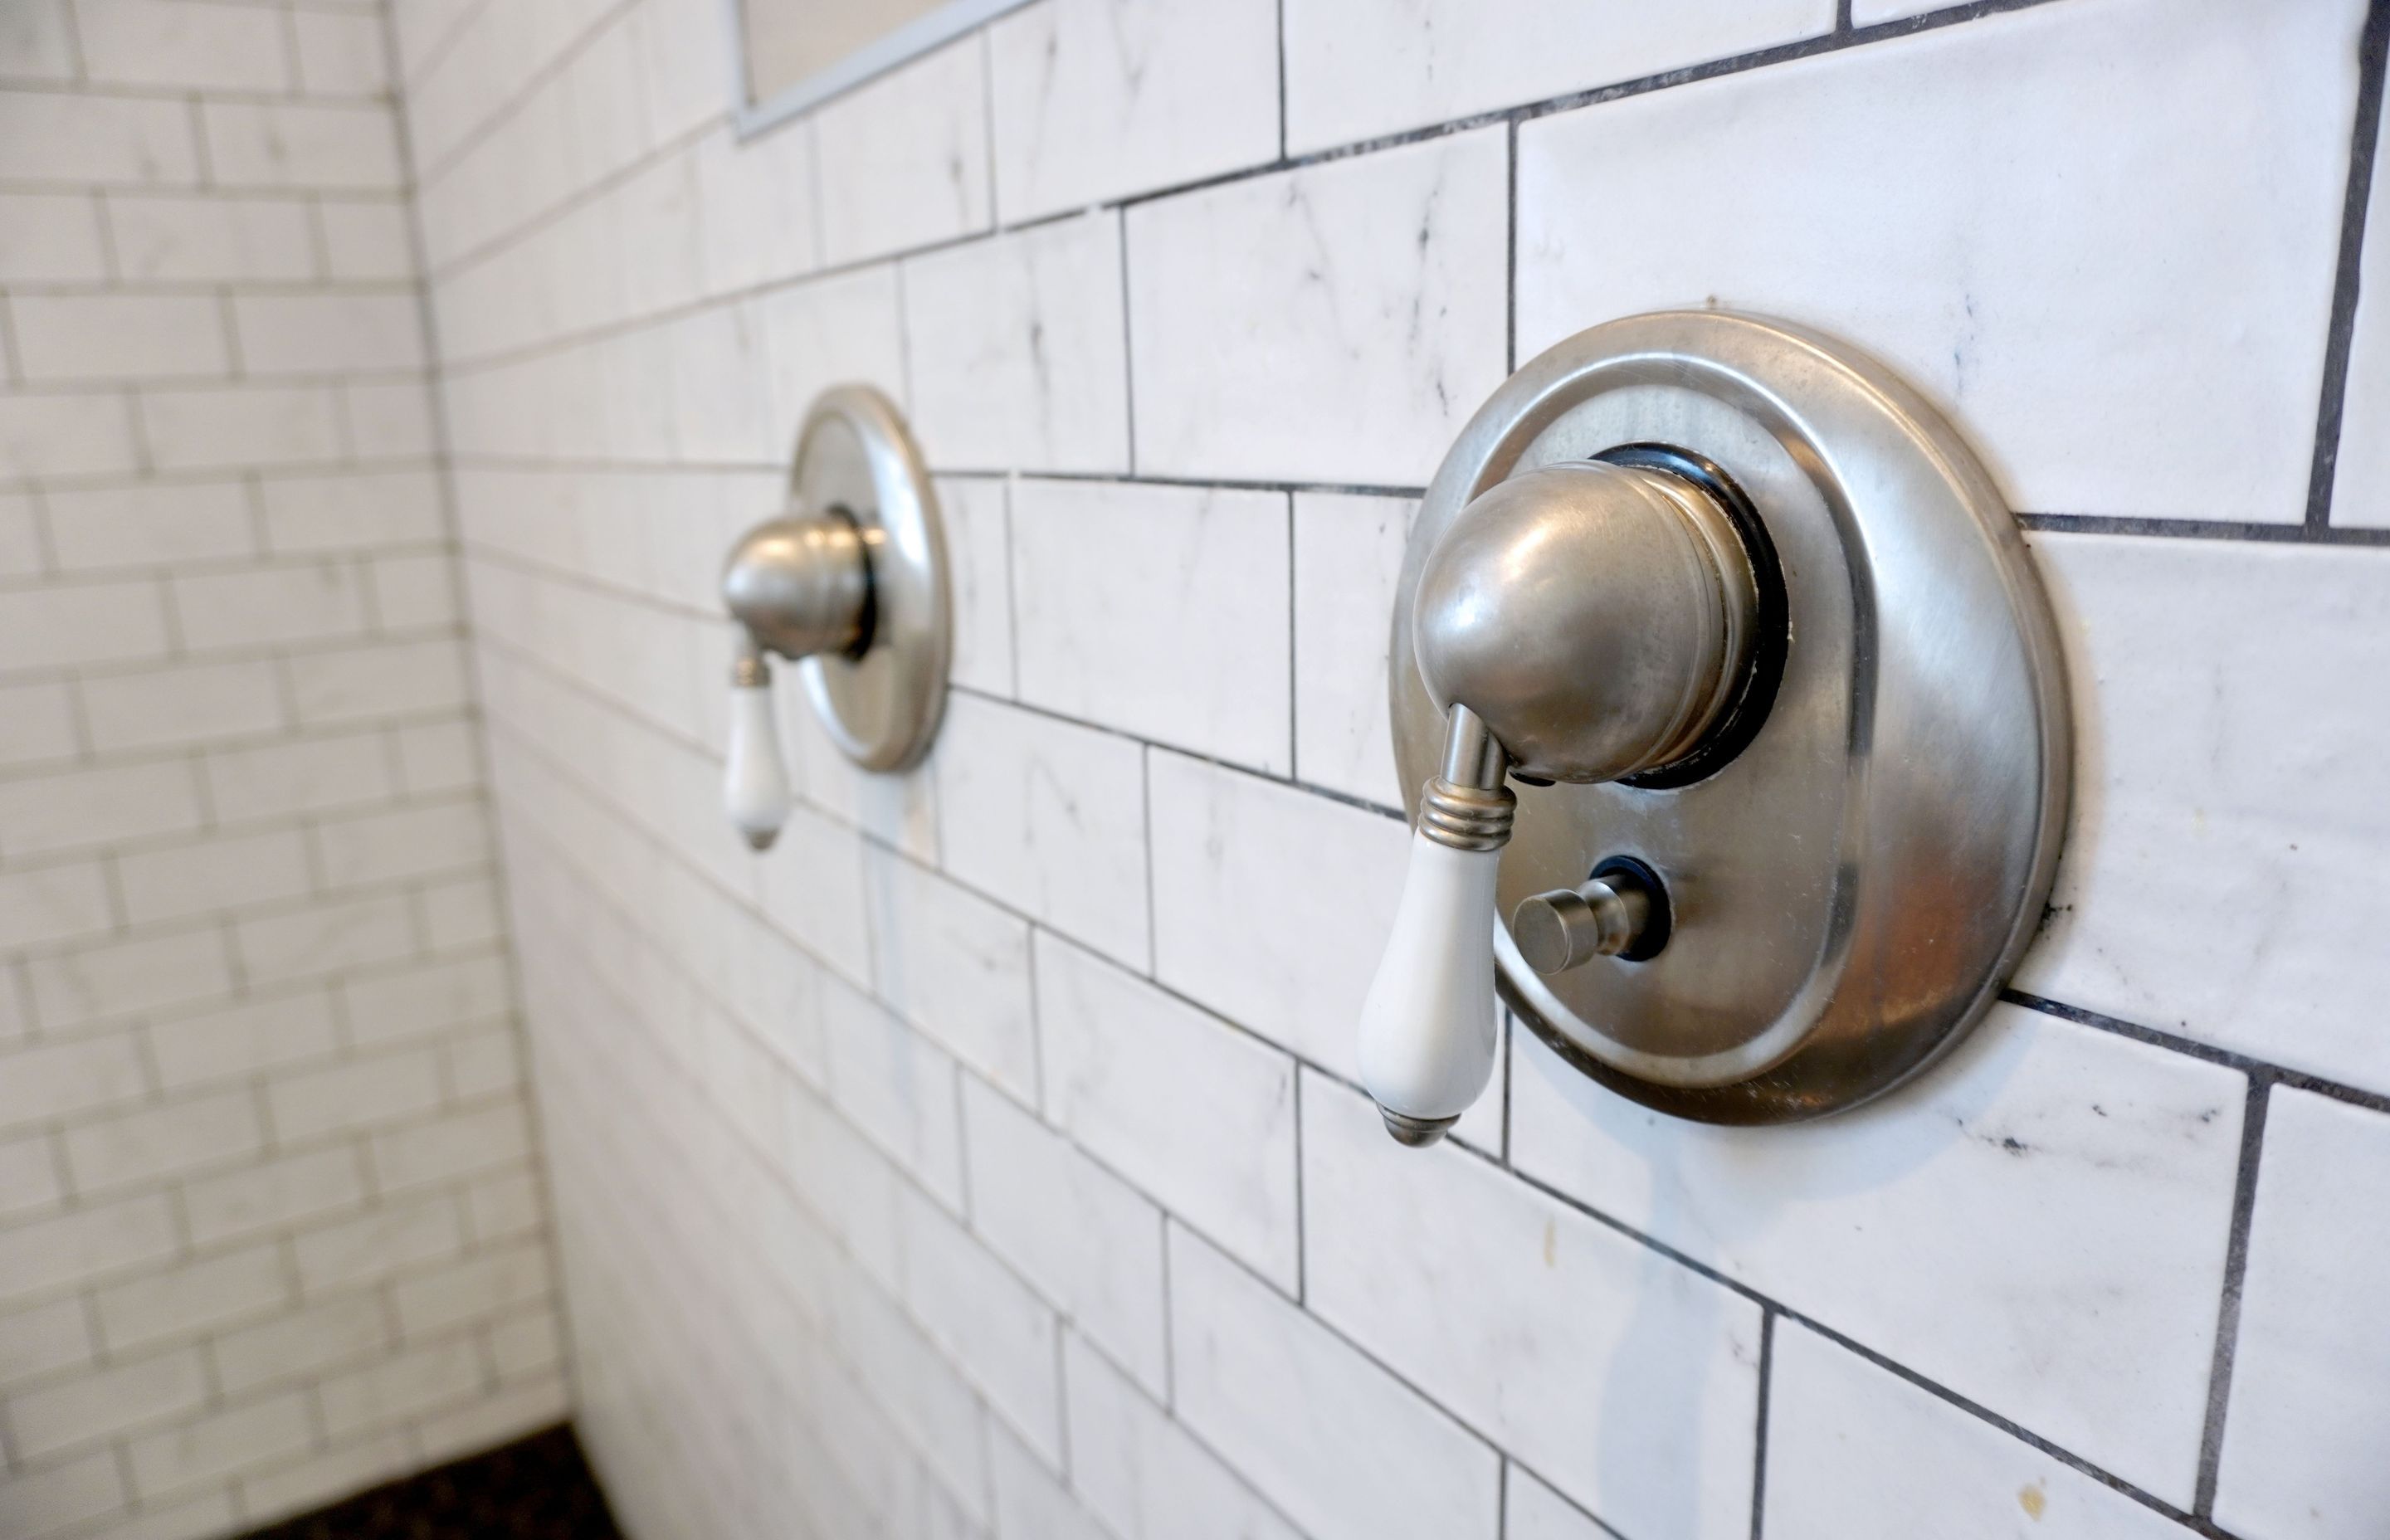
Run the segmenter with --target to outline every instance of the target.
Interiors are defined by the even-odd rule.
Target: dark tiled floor
[[[245,1540],[620,1540],[619,1534],[569,1425],[559,1426],[512,1444],[371,1491],[328,1508],[255,1533]]]

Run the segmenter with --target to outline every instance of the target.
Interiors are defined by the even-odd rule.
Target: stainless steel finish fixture
[[[786,511],[750,529],[733,547],[722,577],[725,605],[742,627],[741,648],[733,667],[734,711],[727,791],[733,818],[759,849],[770,844],[786,804],[785,780],[768,707],[769,655],[798,660],[807,694],[833,742],[867,771],[908,768],[927,751],[942,716],[951,648],[950,596],[942,528],[929,475],[895,406],[868,386],[828,390],[812,406],[799,433]]]
[[[1608,863],[1577,887],[1536,895],[1522,901],[1510,917],[1511,935],[1523,959],[1539,974],[1556,974],[1600,956],[1617,956],[1632,961],[1646,961],[1664,945],[1669,918],[1664,889],[1641,864],[1621,860]]]
[[[1879,364],[1837,340],[1787,323],[1704,311],[1641,315],[1580,332],[1525,365],[1478,412],[1441,466],[1414,525],[1393,617],[1391,698],[1396,754],[1422,841],[1446,838],[1450,744],[1502,759],[1517,801],[1488,908],[1449,912],[1455,946],[1492,950],[1498,990],[1519,1019],[1570,1063],[1622,1094],[1679,1116],[1738,1124],[1810,1119],[1875,1097],[1926,1066],[1985,1010],[2042,916],[2064,819],[2071,753],[2066,688],[2052,622],[2013,519],[1970,449],[1933,406]],[[1418,989],[1383,989],[1364,1010],[1362,1075],[1395,1126],[1449,1122],[1474,1094],[1471,1072],[1401,1073],[1476,1032],[1446,1033]],[[1381,981],[1417,974],[1416,949],[1439,944],[1407,892]],[[1456,735],[1478,724],[1492,747]],[[1499,776],[1466,783],[1482,799]]]

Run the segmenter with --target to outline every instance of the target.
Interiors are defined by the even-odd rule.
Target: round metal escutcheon
[[[2040,920],[2066,814],[2072,741],[2064,671],[2047,603],[2012,517],[1972,451],[1932,406],[1886,368],[1844,344],[1791,324],[1712,311],[1638,315],[1578,333],[1525,365],[1479,410],[1441,466],[1415,521],[1394,608],[1390,692],[1396,755],[1411,810],[1441,748],[1445,703],[1430,698],[1412,650],[1412,600],[1428,550],[1471,497],[1520,472],[1641,445],[1672,446],[1727,476],[1757,513],[1781,570],[1785,611],[1781,674],[1755,731],[1696,778],[1673,784],[1519,785],[1516,829],[1501,861],[1495,940],[1501,993],[1520,1019],[1568,1062],[1624,1095],[1677,1116],[1738,1125],[1806,1120],[1869,1100],[1924,1068],[1986,1009]],[[1665,885],[1673,925],[1665,948],[1642,962],[1605,956],[1548,978],[1524,966],[1506,918],[1525,897],[1573,887],[1620,856],[1645,863]]]
[[[867,642],[860,654],[816,654],[798,664],[808,694],[830,736],[846,755],[868,771],[899,771],[919,762],[934,738],[944,704],[951,647],[948,569],[940,520],[928,472],[895,407],[869,387],[845,386],[828,391],[815,402],[799,434],[790,488],[792,513],[845,515],[863,535],[870,574]]]

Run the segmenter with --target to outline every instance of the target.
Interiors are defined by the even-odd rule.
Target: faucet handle
[[[767,850],[777,838],[790,807],[792,795],[776,720],[769,666],[761,649],[750,641],[743,647],[732,671],[732,694],[725,784],[725,807],[731,821],[755,851]]]
[[[1404,888],[1386,949],[1362,1007],[1359,1039],[1360,1075],[1394,1139],[1412,1147],[1435,1143],[1480,1096],[1490,1078],[1496,1056],[1495,969],[1492,943],[1500,851],[1510,834],[1516,799],[1505,785],[1508,756],[1474,712],[1457,702],[1448,712],[1444,770],[1423,786]]]

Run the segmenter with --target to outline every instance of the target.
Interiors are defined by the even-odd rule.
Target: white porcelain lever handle
[[[776,722],[769,668],[759,649],[744,649],[734,667],[725,786],[726,811],[751,846],[761,852],[775,841],[793,800]]]
[[[1361,1008],[1359,1049],[1360,1076],[1396,1140],[1412,1145],[1433,1144],[1478,1098],[1490,1078],[1496,1057],[1495,972],[1492,943],[1499,853],[1509,838],[1516,799],[1503,785],[1507,756],[1473,713],[1457,703],[1449,712],[1444,771],[1423,787],[1403,892],[1386,950]]]

